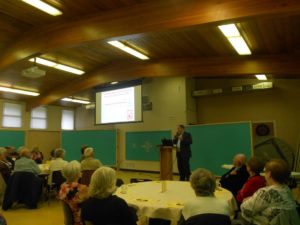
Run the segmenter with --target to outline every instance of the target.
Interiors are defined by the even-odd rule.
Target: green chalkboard
[[[95,158],[99,159],[104,165],[116,165],[116,130],[93,130],[91,131],[62,131],[62,146],[66,151],[66,155],[65,157],[67,161],[73,160],[80,160],[81,154],[80,150],[81,146],[86,145],[94,148]]]
[[[171,137],[171,131],[147,131],[143,132],[126,132],[126,160],[136,160],[155,161],[160,161],[160,157],[159,148],[156,146],[161,144],[161,139],[165,138],[170,139]]]
[[[244,153],[247,157],[251,156],[251,122],[240,122],[238,123],[210,124],[189,126],[185,129],[192,134],[193,141],[192,148],[191,169],[193,170],[200,167],[208,169],[217,175],[222,175],[227,171],[220,166],[226,164],[231,164],[233,156],[238,153]]]
[[[24,146],[25,140],[25,132],[23,131],[7,131],[1,130],[0,133],[0,146],[2,147],[9,146],[13,146],[17,149],[22,146]]]

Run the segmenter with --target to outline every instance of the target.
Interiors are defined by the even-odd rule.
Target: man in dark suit
[[[237,192],[242,188],[244,184],[247,180],[249,176],[246,166],[246,159],[245,155],[241,154],[236,154],[233,160],[233,165],[232,169],[231,169],[221,177],[220,183],[222,187],[232,192],[233,195],[236,196]]]
[[[190,167],[189,160],[191,156],[191,150],[190,146],[192,143],[192,137],[190,133],[186,132],[185,133],[185,128],[183,125],[179,125],[177,131],[176,135],[174,137],[173,142],[175,146],[176,144],[177,150],[177,154],[176,152],[178,169],[180,177],[180,181],[188,181],[191,173],[190,171]]]

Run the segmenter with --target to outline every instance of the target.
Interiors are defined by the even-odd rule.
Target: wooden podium
[[[172,164],[173,160],[172,155],[172,151],[174,147],[170,146],[160,146],[160,176],[161,180],[173,180],[173,166]]]

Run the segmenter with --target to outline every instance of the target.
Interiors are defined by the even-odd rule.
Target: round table
[[[146,182],[135,183],[124,185],[116,190],[116,195],[122,198],[131,206],[137,209],[138,216],[144,216],[153,218],[157,218],[169,220],[173,222],[177,222],[180,218],[182,209],[185,203],[186,202],[195,198],[196,196],[189,182],[175,181],[152,181]],[[233,217],[234,212],[237,208],[235,200],[232,194],[228,190],[218,187],[214,195],[218,198],[223,198],[227,200]],[[163,186],[165,186],[166,191],[162,193]]]

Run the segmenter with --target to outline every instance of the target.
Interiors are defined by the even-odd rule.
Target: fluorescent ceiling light
[[[221,31],[227,38],[231,44],[240,55],[250,55],[251,53],[251,52],[247,44],[244,39],[240,34],[235,24],[228,24],[226,25],[217,26]]]
[[[46,60],[42,58],[36,57],[37,58],[32,58],[28,61],[39,63],[38,64],[44,65],[50,67],[54,67],[58,64],[57,63],[47,60]]]
[[[62,12],[61,11],[46,3],[40,0],[21,0],[24,2],[31,5],[32,6],[41,10],[42,11],[43,11],[53,16],[57,16],[62,14]]]
[[[240,55],[250,55],[251,53],[251,52],[243,38],[241,36],[239,37],[231,37],[227,39],[229,40],[231,44],[235,49],[238,53]]]
[[[228,25],[223,25],[219,26],[219,28],[226,37],[233,37],[240,36],[240,34],[236,26],[234,25],[236,24],[226,24]]]
[[[255,75],[258,80],[267,80],[267,78],[265,74],[257,74]]]
[[[90,102],[86,100],[77,99],[69,98],[63,98],[62,101],[66,101],[71,102],[83,104],[90,104]]]
[[[106,42],[113,46],[118,48],[134,56],[143,60],[147,60],[150,58],[145,55],[125,45],[119,41],[108,41],[110,42]]]
[[[19,94],[34,96],[38,96],[39,94],[40,93],[28,91],[17,89],[5,87],[0,87],[0,91],[7,92],[9,92]]]
[[[55,62],[41,58],[38,57],[34,58],[29,59],[29,61],[34,62],[36,62],[38,64],[44,65],[45,66],[52,67],[56,69],[71,73],[78,75],[81,75],[85,73],[84,71],[68,66],[61,64],[59,64]]]

